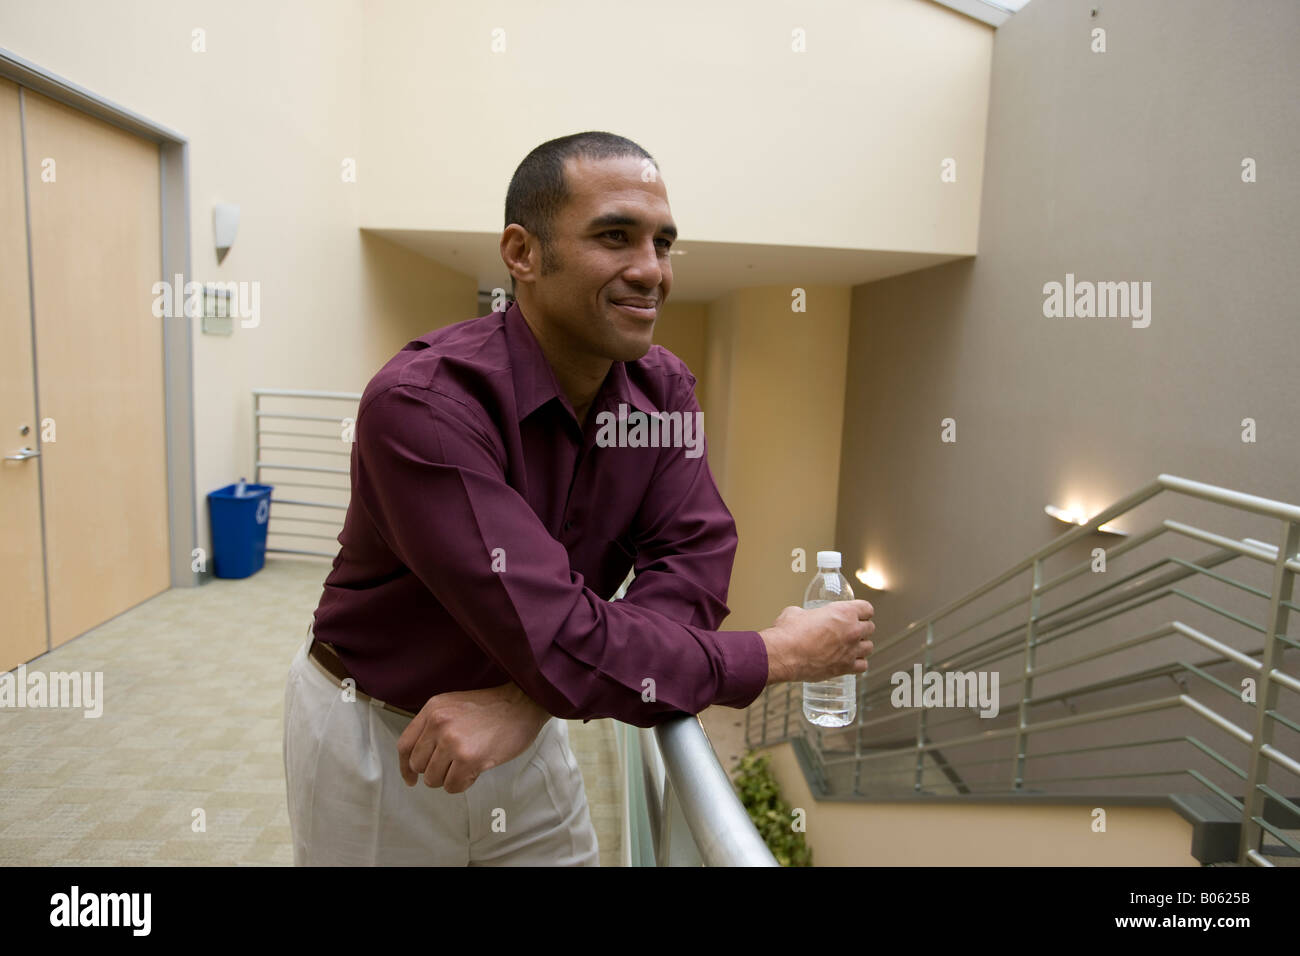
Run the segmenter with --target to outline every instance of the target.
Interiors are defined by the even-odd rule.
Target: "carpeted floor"
[[[199,588],[169,590],[26,665],[29,670],[103,672],[103,716],[88,719],[79,709],[0,708],[0,865],[292,865],[282,754],[282,711],[285,676],[318,600],[329,562],[271,556],[262,571],[245,580],[214,580]],[[583,772],[593,823],[597,830],[602,866],[620,865],[620,785],[612,724],[602,721],[568,721],[571,746]]]

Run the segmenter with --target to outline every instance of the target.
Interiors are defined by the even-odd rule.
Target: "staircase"
[[[876,643],[869,674],[858,682],[858,716],[853,726],[827,732],[803,721],[799,685],[772,686],[746,711],[746,744],[755,748],[790,741],[809,789],[817,801],[959,804],[1009,802],[1025,805],[1149,806],[1169,808],[1191,824],[1193,857],[1203,865],[1300,866],[1300,680],[1295,675],[1297,637],[1287,631],[1295,610],[1294,583],[1300,568],[1300,507],[1170,475],[1164,475],[1046,545],[978,588]],[[997,713],[980,716],[980,706],[952,694],[963,683],[949,675],[981,675],[997,690]],[[913,675],[936,673],[943,689],[924,707],[894,696],[903,675]]]

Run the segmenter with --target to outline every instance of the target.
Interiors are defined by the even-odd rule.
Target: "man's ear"
[[[518,279],[529,280],[533,274],[533,261],[537,256],[537,248],[536,239],[517,223],[511,223],[503,232],[500,243],[500,253],[504,264],[511,274],[513,295],[515,291],[515,285]]]

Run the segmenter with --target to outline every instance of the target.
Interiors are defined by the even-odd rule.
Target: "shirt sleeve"
[[[636,552],[634,576],[622,600],[679,621],[716,631],[729,613],[726,601],[738,538],[734,520],[722,499],[707,462],[707,448],[702,427],[702,417],[691,378],[680,379],[685,394],[678,394],[678,411],[690,420],[695,447],[662,449],[646,495],[636,517],[631,535]],[[744,653],[761,653],[766,683],[766,654],[745,637],[753,632],[727,632]]]
[[[608,602],[584,586],[582,576],[571,569],[566,548],[552,536],[526,501],[506,482],[504,454],[498,436],[474,408],[434,389],[400,384],[377,395],[359,412],[356,426],[358,497],[394,554],[415,574],[473,641],[549,714],[568,719],[609,717],[648,728],[674,712],[698,713],[711,704],[742,706],[757,696],[759,663],[764,684],[767,676],[766,650],[757,634],[758,648],[698,624],[675,620],[653,609],[626,602]]]

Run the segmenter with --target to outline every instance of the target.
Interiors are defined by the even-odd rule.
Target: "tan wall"
[[[709,305],[708,338],[709,402],[703,409],[711,466],[724,500],[737,522],[739,543],[728,600],[732,613],[724,625],[729,629],[759,629],[769,626],[784,606],[802,603],[803,592],[815,569],[815,551],[835,548],[834,537],[847,356],[849,295],[848,288],[807,288],[807,313],[791,312],[791,289],[765,287],[736,291]],[[804,573],[792,572],[792,550],[804,548],[809,566]]]
[[[806,810],[805,838],[812,851],[815,866],[1200,866],[1191,853],[1192,825],[1171,809],[1098,804],[1105,812],[1105,832],[1093,831],[1093,805],[1013,806],[993,803],[949,804],[817,802],[810,792],[790,743],[767,749],[783,799],[792,807]]]
[[[704,377],[709,384],[709,401],[700,401],[705,417],[709,464],[717,485],[726,501],[727,495],[729,436],[731,419],[734,346],[736,327],[735,310],[723,303],[718,307],[710,308],[706,326],[706,349],[707,373]]]
[[[989,27],[924,0],[833,0],[797,9],[779,0],[721,3],[668,0],[653,7],[589,3],[481,5],[388,0],[365,3],[361,192],[364,224],[378,228],[501,230],[505,185],[525,153],[548,139],[589,129],[606,129],[640,142],[659,162],[683,236],[701,240],[960,253],[975,252],[993,31]],[[958,160],[957,183],[940,182],[940,163],[948,156]],[[806,53],[791,52],[792,30],[806,30]],[[505,50],[493,53],[494,30],[500,28]]]
[[[696,391],[697,400],[703,410],[707,399],[708,338],[706,305],[698,303],[674,303],[670,301],[664,305],[659,318],[655,324],[653,340],[684,361],[697,380]]]
[[[472,277],[447,268],[404,247],[362,231],[359,235],[361,251],[363,311],[354,318],[365,331],[362,368],[370,370],[367,379],[407,342],[434,329],[480,315],[476,287]],[[343,370],[344,377],[355,377],[356,369],[349,366]],[[316,369],[316,375],[330,374],[327,369]]]
[[[194,333],[194,370],[196,475],[200,545],[207,545],[206,492],[251,473],[250,392],[253,387],[319,388],[359,391],[378,367],[407,340],[434,327],[476,315],[475,282],[385,242],[360,235],[359,186],[341,181],[342,161],[361,151],[363,8],[354,0],[278,3],[177,4],[130,0],[109,4],[55,0],[40,4],[0,4],[0,46],[190,139],[192,276],[199,281],[259,281],[261,324],[220,338]],[[212,206],[217,200],[240,203],[242,216],[235,245],[220,266],[213,247]],[[192,30],[206,30],[206,53],[192,52]],[[503,196],[504,178],[490,185]],[[411,88],[413,100],[427,94]]]

